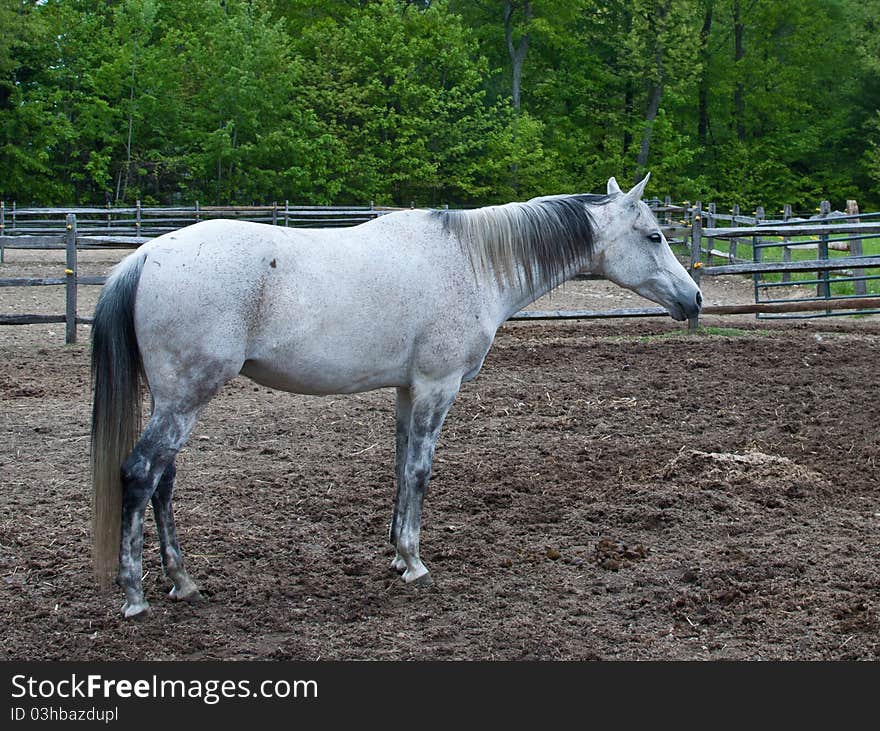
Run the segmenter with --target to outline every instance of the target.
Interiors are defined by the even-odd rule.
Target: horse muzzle
[[[671,306],[666,307],[670,314],[676,321],[682,321],[690,319],[697,316],[701,312],[703,301],[702,293],[698,288],[695,294],[686,298],[678,300]]]

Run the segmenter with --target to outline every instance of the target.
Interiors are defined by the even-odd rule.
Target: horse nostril
[[[696,298],[695,299],[697,308],[702,308],[703,299],[702,296],[701,292],[698,291],[696,294]]]

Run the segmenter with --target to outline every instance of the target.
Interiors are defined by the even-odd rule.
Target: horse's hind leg
[[[184,414],[155,411],[143,434],[123,466],[123,500],[119,570],[117,582],[125,592],[125,602],[123,612],[126,618],[142,616],[150,609],[144,596],[142,578],[143,527],[146,508],[157,489],[159,482],[185,442],[195,423],[198,409]]]
[[[165,574],[173,583],[173,587],[169,595],[172,599],[193,602],[200,600],[201,596],[197,587],[185,570],[182,553],[179,545],[173,513],[172,500],[176,470],[173,459],[166,468],[159,481],[152,498],[152,502],[160,546],[162,562]]]

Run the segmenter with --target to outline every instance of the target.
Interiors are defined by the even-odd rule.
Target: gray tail
[[[101,586],[105,588],[111,584],[117,569],[120,541],[123,488],[122,483],[122,464],[133,448],[141,428],[141,387],[142,363],[134,323],[135,296],[145,257],[135,254],[120,264],[103,288],[96,307],[92,335],[92,363],[93,403],[91,437],[92,497],[92,548],[93,568]]]

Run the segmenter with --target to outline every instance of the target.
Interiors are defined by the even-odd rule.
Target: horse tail
[[[134,254],[120,264],[110,277],[102,290],[96,306],[92,334],[91,372],[93,387],[93,402],[91,436],[92,502],[92,556],[95,575],[103,588],[109,588],[117,570],[120,542],[123,491],[122,478],[122,464],[134,447],[140,431],[142,362],[134,322],[135,295],[145,258],[142,254]]]

